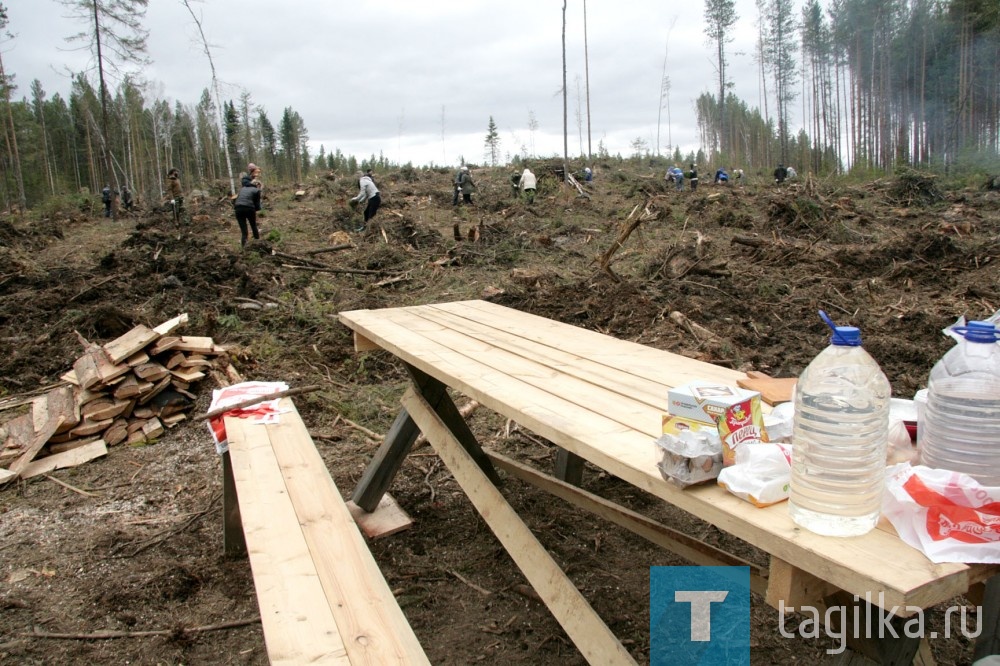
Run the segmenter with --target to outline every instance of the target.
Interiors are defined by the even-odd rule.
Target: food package
[[[735,463],[736,450],[769,441],[761,410],[759,394],[735,403],[727,407],[717,422],[719,437],[722,443],[723,465],[727,467]]]
[[[792,447],[785,444],[761,443],[753,445],[739,447],[736,452],[736,459],[734,464],[721,470],[718,479],[718,484],[735,495],[759,507],[763,507],[780,502],[788,498],[791,472],[791,463]]]
[[[668,410],[670,414],[712,425],[722,416],[728,407],[749,399],[757,402],[759,412],[760,392],[744,389],[715,382],[697,380],[668,390]]]
[[[716,479],[722,467],[722,446],[717,434],[710,429],[703,430],[682,430],[675,434],[664,434],[654,442],[662,452],[662,458],[658,465],[662,475],[665,480],[681,488]]]

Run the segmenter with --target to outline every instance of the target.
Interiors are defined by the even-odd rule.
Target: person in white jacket
[[[364,212],[364,224],[356,230],[359,231],[364,231],[369,220],[374,217],[381,203],[379,191],[374,182],[370,168],[360,177],[359,182],[360,191],[358,195],[350,200],[351,204],[366,202],[366,206]]]
[[[526,167],[520,176],[519,186],[523,193],[525,199],[528,204],[532,204],[535,196],[537,183],[535,175]]]

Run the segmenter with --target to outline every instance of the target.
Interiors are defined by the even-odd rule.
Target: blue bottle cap
[[[995,343],[997,340],[997,330],[993,323],[985,321],[969,321],[965,327],[956,327],[956,330],[963,333],[966,340],[971,342],[984,343]]]
[[[857,327],[847,326],[836,326],[831,336],[830,344],[838,346],[861,346],[861,338],[860,331]]]
[[[840,346],[861,346],[860,330],[856,327],[848,326],[837,326],[824,310],[818,311],[820,317],[830,328],[833,332],[830,340],[830,344]]]

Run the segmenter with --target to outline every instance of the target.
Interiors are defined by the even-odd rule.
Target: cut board
[[[385,493],[374,511],[370,513],[366,512],[351,500],[346,503],[352,517],[365,536],[371,539],[392,535],[412,526],[413,520],[389,493]]]
[[[104,345],[103,349],[113,364],[118,364],[124,361],[161,337],[162,335],[141,324],[118,338]]]
[[[765,373],[757,371],[747,371],[746,378],[737,379],[738,386],[744,389],[758,391],[761,395],[761,399],[768,404],[773,405],[792,401],[794,396],[794,388],[798,378],[777,378],[771,377]]]

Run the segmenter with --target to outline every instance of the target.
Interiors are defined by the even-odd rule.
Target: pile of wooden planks
[[[120,337],[101,346],[80,338],[86,351],[75,362],[72,369],[61,377],[64,383],[31,400],[31,409],[5,423],[0,431],[0,483],[81,463],[105,454],[108,446],[124,443],[137,445],[152,441],[186,418],[185,413],[196,400],[191,386],[202,379],[225,351],[209,337],[174,335],[175,331],[189,320],[187,314],[182,314],[154,328],[139,325]]]

